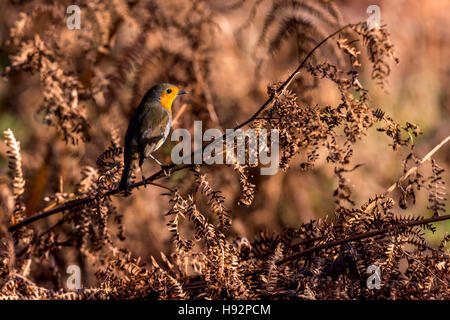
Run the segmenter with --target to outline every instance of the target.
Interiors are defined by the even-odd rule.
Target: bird
[[[180,89],[176,86],[168,83],[161,83],[154,86],[147,91],[131,118],[125,136],[124,161],[124,167],[119,185],[119,190],[123,191],[127,190],[129,185],[134,161],[139,159],[139,165],[144,182],[145,180],[142,169],[143,163],[146,158],[151,158],[159,164],[165,173],[166,166],[151,154],[161,147],[165,141],[170,131],[172,124],[172,103],[178,96],[188,93]]]

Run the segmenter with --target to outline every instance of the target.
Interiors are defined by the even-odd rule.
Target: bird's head
[[[162,83],[157,85],[156,85],[150,89],[151,94],[154,98],[159,99],[160,102],[163,107],[171,113],[172,105],[173,102],[177,96],[188,93],[171,84],[166,83]]]

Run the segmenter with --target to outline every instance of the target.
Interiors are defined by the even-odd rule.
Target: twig
[[[34,222],[43,218],[45,218],[60,212],[84,205],[93,201],[97,200],[117,194],[120,191],[117,189],[113,189],[104,194],[97,194],[93,196],[75,200],[72,200],[50,210],[44,210],[37,214],[14,225],[9,227],[8,229],[11,233],[19,228]],[[173,190],[157,183],[152,182],[152,178],[155,181],[160,173],[163,175],[161,171],[146,179],[130,185],[130,189],[139,187],[148,184],[160,187],[171,191]],[[180,170],[184,168],[179,168]]]
[[[178,126],[178,121],[182,114],[183,114],[187,107],[187,104],[183,104],[180,109],[177,113],[172,123],[172,128],[174,128],[177,124]]]
[[[450,141],[450,136],[447,136],[446,138],[437,145],[421,159],[417,165],[411,168],[392,185],[385,191],[383,195],[385,196],[393,192],[400,184],[402,182],[407,179],[410,175],[416,172],[420,166],[421,165],[428,160],[443,146],[449,141]],[[376,205],[376,201],[374,200],[366,207],[365,212],[367,213],[371,211]]]
[[[290,261],[295,260],[303,256],[320,250],[325,249],[346,243],[356,241],[390,232],[391,231],[413,226],[425,224],[440,221],[446,220],[450,219],[450,214],[446,215],[417,220],[406,223],[396,225],[386,228],[378,230],[370,231],[365,233],[359,234],[346,238],[333,241],[323,244],[319,245],[297,252],[281,260],[280,260],[275,264],[280,265]]]

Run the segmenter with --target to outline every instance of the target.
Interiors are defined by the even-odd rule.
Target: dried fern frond
[[[428,209],[432,210],[434,216],[438,216],[445,213],[446,209],[445,208],[445,201],[447,200],[446,195],[446,191],[445,182],[443,181],[442,174],[445,171],[434,162],[433,158],[431,162],[432,166],[432,176],[430,176],[428,184],[429,196],[429,204]]]
[[[20,151],[20,142],[16,140],[13,131],[10,129],[6,129],[3,133],[5,137],[5,143],[8,147],[7,154],[9,159],[8,162],[8,166],[11,171],[12,183],[12,192],[14,196],[15,204],[14,211],[11,215],[11,225],[14,225],[21,221],[25,218],[25,206],[22,202],[22,197],[25,191],[25,181],[22,170],[22,157]]]
[[[264,277],[262,277],[262,281],[264,282],[267,293],[270,294],[274,293],[278,287],[279,273],[278,266],[275,264],[282,259],[283,255],[283,244],[279,243],[276,248],[273,255],[268,259],[266,269],[266,273]]]
[[[208,198],[208,204],[219,219],[219,228],[228,228],[231,224],[231,220],[230,211],[224,204],[224,197],[222,196],[220,191],[214,191],[210,185],[207,179],[207,175],[200,172],[200,168],[194,166],[194,174],[197,185],[197,189]]]
[[[386,90],[387,78],[391,71],[391,69],[385,58],[391,58],[396,64],[400,60],[395,56],[393,48],[394,47],[390,40],[390,35],[386,28],[386,25],[383,25],[378,28],[369,28],[365,22],[362,22],[352,26],[352,29],[362,37],[363,43],[367,50],[368,56],[373,65],[372,70],[372,77],[382,89]]]
[[[254,200],[255,192],[256,185],[249,180],[248,170],[246,170],[247,166],[239,165],[240,164],[235,164],[234,166],[234,170],[238,172],[239,176],[239,182],[241,187],[242,193],[241,197],[238,203],[243,206],[250,206]]]
[[[315,46],[317,39],[323,39],[329,32],[326,31],[327,27],[337,28],[341,20],[339,11],[332,1],[315,1],[293,0],[274,0],[266,16],[262,30],[259,38],[257,47],[265,47],[267,52],[273,54],[281,49],[283,41],[289,38],[294,38],[297,51],[297,58],[305,55]],[[260,59],[259,66],[267,58],[264,54]],[[333,52],[336,50],[332,47],[327,47]]]

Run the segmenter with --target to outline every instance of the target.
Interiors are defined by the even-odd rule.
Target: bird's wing
[[[170,128],[170,121],[171,123],[170,115],[165,109],[159,106],[156,106],[145,109],[146,112],[141,114],[140,121],[138,141],[139,149],[141,152],[145,150],[145,154],[150,153],[157,149],[160,146],[167,136]]]

